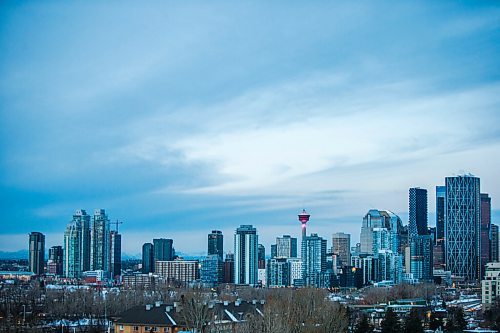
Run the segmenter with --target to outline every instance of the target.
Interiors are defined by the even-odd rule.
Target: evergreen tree
[[[442,329],[444,326],[442,318],[438,317],[437,316],[434,311],[433,313],[432,311],[430,319],[429,328],[432,330],[436,330],[441,327]]]
[[[445,328],[446,332],[462,332],[467,327],[467,323],[465,319],[465,315],[462,308],[457,307],[455,308],[449,308],[448,310],[448,314],[447,323]]]
[[[382,321],[381,324],[381,332],[384,333],[399,333],[401,330],[400,324],[397,315],[392,309],[393,308],[388,308],[386,312],[385,317]]]
[[[404,324],[404,333],[424,333],[424,331],[420,317],[418,312],[416,309],[412,309],[409,314],[406,318]]]
[[[373,329],[370,324],[368,318],[368,316],[364,314],[362,314],[361,318],[358,322],[354,330],[354,333],[367,333],[372,332]]]

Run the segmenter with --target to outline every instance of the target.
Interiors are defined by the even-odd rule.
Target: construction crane
[[[124,223],[118,220],[115,221],[117,222],[111,222],[111,224],[115,224],[116,226],[116,231],[118,234],[118,226],[119,224],[123,224]]]

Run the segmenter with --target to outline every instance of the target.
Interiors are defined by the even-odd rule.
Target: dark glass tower
[[[116,231],[111,231],[110,234],[110,271],[113,278],[121,275],[121,235]]]
[[[36,275],[40,275],[44,274],[44,270],[45,256],[44,258],[45,250],[45,237],[42,233],[38,232],[31,232],[29,236],[29,265],[30,271]]]
[[[63,258],[64,260],[63,250],[62,246],[52,246],[49,250],[49,259],[47,265],[47,271],[49,274],[53,274],[58,276],[62,276],[63,274]]]
[[[481,207],[481,277],[484,277],[485,268],[486,264],[490,259],[491,227],[491,199],[488,194],[480,193]]]
[[[445,233],[445,208],[446,190],[446,186],[436,186],[436,240],[444,239]]]
[[[153,272],[154,272],[154,247],[152,243],[144,243],[142,247],[142,273],[147,274]]]
[[[265,249],[264,245],[260,244],[258,244],[258,269],[265,269],[266,262],[265,255]]]
[[[222,261],[223,257],[223,236],[222,231],[216,230],[212,230],[212,231],[208,236],[208,246],[207,255],[218,255],[221,259]]]
[[[166,239],[160,238],[162,239],[153,239],[154,251],[154,261],[169,261],[173,260],[173,240],[171,239]]]
[[[416,235],[428,235],[427,216],[427,190],[419,188],[409,188],[409,234],[410,238]]]

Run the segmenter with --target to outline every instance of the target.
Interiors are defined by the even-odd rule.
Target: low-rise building
[[[483,308],[489,308],[497,299],[498,295],[500,295],[500,263],[496,262],[486,263],[485,278],[481,281],[482,289],[482,302]]]

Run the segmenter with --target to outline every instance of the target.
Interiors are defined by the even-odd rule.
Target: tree
[[[435,312],[432,312],[430,317],[429,328],[432,330],[436,330],[441,327],[442,329],[443,325],[444,327],[442,318],[438,317]]]
[[[464,310],[460,307],[457,307],[453,308],[449,308],[448,310],[448,314],[447,323],[445,327],[445,331],[448,332],[462,332],[467,327],[467,323],[465,319]]]
[[[366,314],[362,314],[360,319],[357,324],[354,330],[354,333],[368,333],[373,331],[373,329],[369,322],[368,317]]]
[[[388,308],[386,312],[385,317],[382,321],[381,324],[381,332],[384,333],[399,333],[401,330],[400,324],[397,315],[392,309],[393,308]]]
[[[424,331],[420,317],[418,311],[415,309],[411,309],[410,313],[409,313],[408,317],[406,317],[404,324],[404,332],[407,333],[423,333]]]

